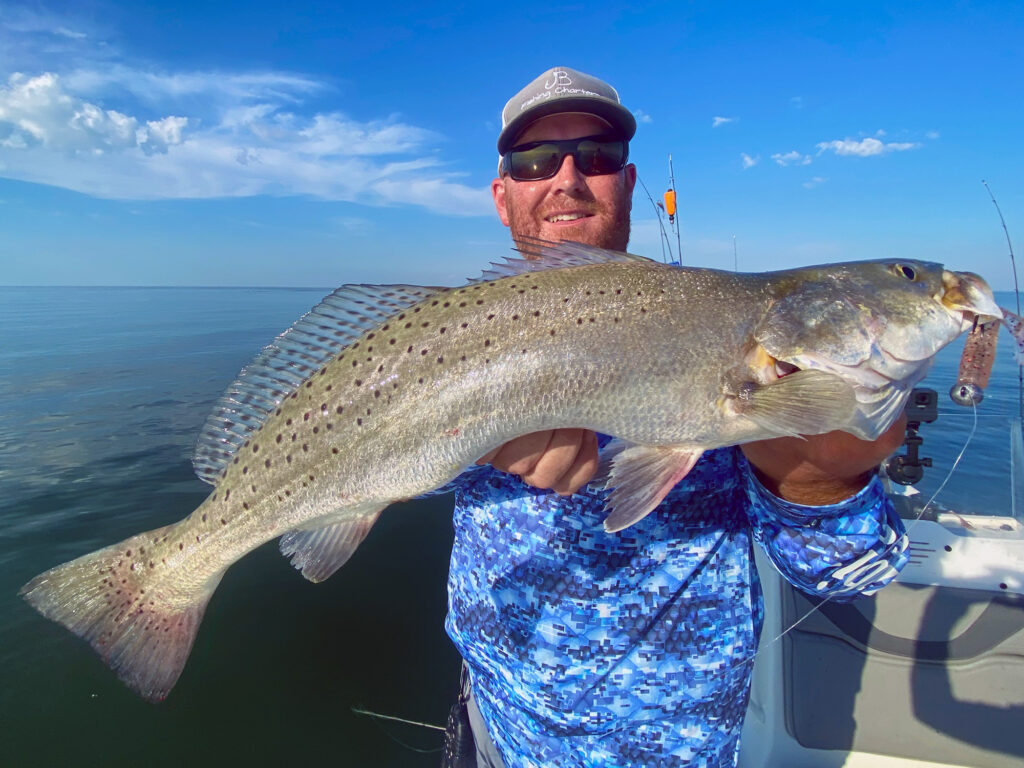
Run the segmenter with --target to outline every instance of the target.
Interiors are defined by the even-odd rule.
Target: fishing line
[[[909,542],[910,533],[947,484],[963,457],[977,430],[978,422],[977,405],[972,403],[973,420],[972,427],[963,445],[945,477],[938,487],[918,513],[905,527],[905,536]],[[751,656],[741,662],[736,666],[741,666],[756,660],[757,656],[780,640],[787,634],[832,600],[832,596],[827,596],[798,618],[789,626],[766,644],[762,644]],[[883,560],[888,557],[902,539],[898,539],[886,547],[881,554]]]
[[[361,707],[352,707],[351,710],[354,713],[368,716],[372,718],[376,726],[390,739],[405,749],[421,754],[430,754],[442,751],[443,745],[437,748],[425,749],[415,747],[406,743],[384,728],[380,723],[376,722],[378,719],[394,721],[418,726],[436,730],[445,731],[445,728],[431,724],[372,712]]]

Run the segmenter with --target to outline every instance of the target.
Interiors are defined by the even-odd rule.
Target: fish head
[[[939,264],[910,260],[884,260],[819,266],[779,273],[770,290],[773,301],[753,336],[765,355],[775,361],[777,376],[796,369],[816,369],[839,375],[853,386],[859,404],[847,431],[865,439],[876,439],[897,419],[911,389],[924,377],[936,353],[979,320],[986,322],[1002,315],[986,282],[974,273],[949,271]]]

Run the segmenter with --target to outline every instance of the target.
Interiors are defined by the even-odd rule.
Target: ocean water
[[[352,707],[442,725],[456,692],[459,661],[443,630],[446,576],[451,541],[450,500],[444,497],[388,509],[349,564],[318,586],[302,580],[270,542],[232,567],[210,603],[189,663],[167,702],[150,705],[125,689],[82,641],[33,612],[16,594],[22,584],[45,569],[130,535],[181,519],[199,504],[209,489],[193,475],[189,457],[197,434],[215,399],[256,352],[319,300],[326,290],[284,289],[97,288],[0,288],[0,705],[0,765],[152,766],[213,763],[275,765],[328,761],[333,766],[434,766],[439,763],[440,732],[356,715]],[[926,383],[940,391],[940,420],[922,427],[923,455],[934,458],[920,489],[929,495],[944,481],[961,450],[964,456],[936,501],[967,513],[1008,514],[1010,510],[1008,421],[1018,412],[1017,368],[1004,333],[992,382],[976,414],[948,400],[962,344],[956,343],[942,353]],[[1000,295],[1001,304],[1013,307],[1011,295]]]

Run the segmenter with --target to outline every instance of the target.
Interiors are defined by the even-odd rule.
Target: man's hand
[[[476,463],[481,464],[489,463],[497,469],[518,475],[527,483],[537,488],[551,489],[561,495],[570,495],[588,482],[595,474],[598,464],[598,451],[596,434],[590,430],[566,428],[533,433],[519,437],[481,457]]]
[[[773,493],[792,502],[808,505],[821,505],[839,502],[856,494],[867,484],[872,470],[899,448],[904,438],[906,419],[902,417],[876,441],[865,441],[840,431],[800,438],[786,437],[747,443],[741,448],[761,482]],[[527,483],[537,488],[551,489],[562,495],[570,495],[588,482],[595,474],[598,464],[597,439],[592,431],[580,429],[560,429],[534,433],[514,439],[479,459],[476,464],[490,463],[499,470],[518,475]]]
[[[854,495],[867,484],[871,472],[888,456],[898,449],[903,442],[907,419],[903,416],[876,441],[861,440],[848,433],[839,431],[803,438],[785,437],[748,443],[740,446],[758,478],[769,491],[786,500],[805,505],[822,505],[835,503]]]

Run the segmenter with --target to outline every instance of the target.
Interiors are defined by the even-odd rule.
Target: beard
[[[571,240],[610,250],[626,251],[630,236],[631,197],[624,188],[619,188],[611,200],[599,201],[595,198],[580,196],[571,197],[575,207],[592,215],[580,220],[578,226],[559,226],[557,240]],[[551,211],[540,209],[520,210],[513,195],[505,198],[511,238],[517,241],[523,238],[556,239],[549,231],[545,231],[546,217]]]

